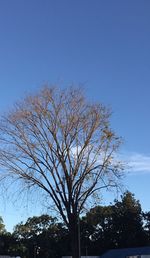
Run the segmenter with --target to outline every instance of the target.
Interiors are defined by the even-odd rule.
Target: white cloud
[[[133,174],[142,173],[150,173],[150,155],[146,155],[141,153],[126,153],[121,155],[121,159],[126,162],[127,162],[127,163],[129,167],[129,169],[128,169],[132,174],[135,173]]]
[[[133,152],[124,152],[121,154],[116,156],[117,159],[121,160],[129,172],[129,174],[133,175],[141,174],[145,174],[149,173],[150,175],[150,155],[141,153]],[[74,147],[72,149],[72,154],[73,154],[75,158],[77,154],[77,149],[78,148]],[[78,151],[82,150],[81,149],[81,147],[79,147]],[[126,165],[127,163],[127,167]]]

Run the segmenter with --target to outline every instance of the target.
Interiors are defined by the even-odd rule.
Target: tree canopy
[[[110,126],[110,112],[104,105],[100,104],[90,103],[85,97],[83,93],[80,89],[70,88],[62,90],[55,87],[44,87],[36,94],[27,97],[23,100],[15,104],[14,108],[0,120],[0,164],[3,169],[2,178],[10,178],[16,181],[22,181],[22,189],[34,188],[39,189],[49,197],[48,206],[52,201],[68,228],[72,239],[72,250],[73,258],[77,258],[79,250],[78,243],[78,222],[79,216],[88,201],[91,200],[93,195],[99,194],[101,189],[117,186],[120,178],[122,168],[121,163],[116,160],[116,153],[120,144],[120,139],[113,131]]]
[[[119,200],[115,200],[112,204],[105,206],[96,206],[89,210],[80,220],[81,254],[84,255],[99,255],[109,249],[144,246],[149,245],[150,228],[149,225],[149,211],[144,213],[138,200],[136,200],[133,194],[129,192],[125,192]],[[65,224],[57,220],[57,219],[46,214],[38,216],[29,217],[26,222],[21,222],[15,226],[13,233],[11,234],[6,231],[3,231],[0,236],[0,254],[19,255],[24,258],[40,258],[44,257],[49,258],[54,257],[60,258],[64,255],[71,255],[71,250],[69,246],[70,239],[69,232]]]

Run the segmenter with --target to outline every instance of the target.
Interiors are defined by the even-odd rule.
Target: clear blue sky
[[[112,126],[124,139],[124,144],[121,150],[123,158],[126,158],[133,167],[130,175],[127,176],[124,182],[131,192],[135,193],[135,197],[140,200],[143,209],[150,210],[150,204],[149,200],[150,190],[149,186],[150,182],[150,0],[128,0],[124,1],[116,0],[58,0],[0,0],[0,104],[1,113],[8,109],[19,98],[23,97],[26,93],[37,90],[44,83],[57,83],[63,86],[72,83],[78,84],[81,83],[85,85],[87,95],[90,99],[101,102],[112,107],[113,112],[112,121]],[[11,230],[13,225],[25,218],[38,212],[38,208],[24,210],[12,206],[11,195],[9,204],[2,199],[0,212],[8,229]]]

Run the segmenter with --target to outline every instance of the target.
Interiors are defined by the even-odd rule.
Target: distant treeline
[[[106,206],[97,206],[88,211],[86,215],[80,218],[80,230],[81,252],[82,255],[99,255],[109,249],[116,248],[146,246],[150,245],[150,212],[143,212],[139,201],[135,199],[134,194],[127,192],[121,197],[121,201],[115,200],[113,204]],[[59,222],[57,219],[49,215],[40,215],[42,216],[29,218],[25,223],[21,222],[15,226],[13,233],[10,233],[5,230],[5,226],[2,219],[0,221],[0,254],[17,255],[21,256],[23,258],[58,258],[64,255],[70,255],[70,239],[68,231],[64,224]]]

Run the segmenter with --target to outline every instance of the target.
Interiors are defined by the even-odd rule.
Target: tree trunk
[[[70,221],[69,231],[70,235],[70,240],[71,242],[70,241],[71,246],[72,258],[80,258],[80,228],[79,219],[74,216],[73,215]]]

